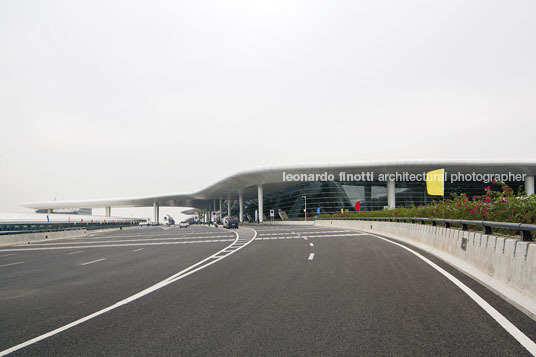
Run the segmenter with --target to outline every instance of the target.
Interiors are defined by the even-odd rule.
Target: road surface
[[[170,356],[374,356],[379,355],[430,356],[435,355],[530,356],[529,351],[507,330],[458,286],[414,253],[385,239],[361,232],[337,228],[305,226],[263,226],[251,225],[235,230],[193,225],[187,229],[152,227],[101,233],[85,238],[51,241],[0,248],[0,350],[13,356],[145,356],[149,355]],[[536,340],[536,323],[487,289],[438,259],[420,251],[424,256],[455,277],[488,303],[531,342]]]

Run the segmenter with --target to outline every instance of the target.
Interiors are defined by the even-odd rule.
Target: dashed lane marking
[[[23,261],[19,262],[11,263],[8,264],[0,265],[0,269],[2,267],[13,266],[11,265],[16,265],[24,263]]]
[[[82,266],[83,266],[95,263],[106,260],[108,258],[103,258],[99,259],[92,261],[84,263],[79,264]]]

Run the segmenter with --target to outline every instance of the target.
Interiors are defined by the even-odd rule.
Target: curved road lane
[[[17,351],[13,355],[29,356],[58,355],[107,355],[111,356],[180,355],[188,356],[211,355],[235,356],[314,355],[384,355],[429,356],[433,355],[510,356],[526,356],[531,354],[473,300],[443,275],[408,250],[376,237],[355,231],[305,226],[255,226],[258,235],[255,241],[237,252],[191,275],[88,321]],[[533,341],[536,333],[536,323],[467,277],[434,258],[426,256],[466,284],[502,313]],[[239,229],[240,242],[244,244],[254,237],[252,229]]]

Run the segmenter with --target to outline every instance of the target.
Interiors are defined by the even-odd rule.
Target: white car
[[[188,222],[182,221],[184,222],[180,222],[179,227],[180,228],[188,228],[189,226],[189,222]]]

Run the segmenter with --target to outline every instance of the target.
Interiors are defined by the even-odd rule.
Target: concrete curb
[[[87,229],[81,229],[79,230],[75,230],[52,232],[28,233],[15,234],[5,235],[0,236],[0,247],[16,245],[24,244],[28,244],[42,241],[64,239],[87,236]]]

